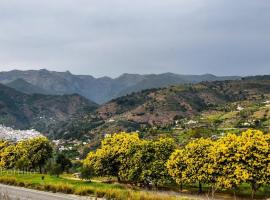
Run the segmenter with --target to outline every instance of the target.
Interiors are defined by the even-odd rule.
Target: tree
[[[63,153],[59,153],[61,154],[57,154],[55,160],[56,163],[59,164],[61,170],[61,174],[62,173],[66,171],[68,173],[70,168],[72,167],[72,163],[70,159],[66,157]]]
[[[59,175],[63,172],[61,168],[61,165],[55,162],[55,159],[52,158],[48,160],[45,166],[45,167],[46,173],[47,171],[50,175],[54,175],[58,177],[59,177]]]
[[[94,169],[89,167],[86,167],[82,166],[80,170],[81,176],[80,174],[81,179],[89,180],[90,181],[93,176],[94,178],[95,174]]]
[[[52,158],[47,161],[45,167],[45,171],[49,173],[51,175],[56,175],[57,177],[64,172],[68,172],[71,167],[72,167],[72,163],[71,163],[70,159],[67,158],[64,154],[60,153],[61,154],[57,154]]]
[[[35,169],[38,168],[40,173],[42,173],[42,168],[46,163],[48,159],[52,157],[53,149],[51,144],[47,138],[43,137],[38,137],[29,140],[21,141],[18,145],[19,149],[23,152],[22,156],[25,156],[26,160],[27,158],[29,162],[29,168]]]
[[[247,173],[247,175],[244,180],[251,185],[252,193],[252,200],[254,195],[259,188],[263,185],[269,183],[269,173],[268,169],[270,161],[270,150],[269,145],[270,147],[270,134],[264,134],[260,131],[256,130],[250,130],[243,132],[239,139],[238,152],[237,156],[239,157],[239,163],[241,163],[241,170]]]
[[[183,149],[178,149],[174,151],[167,162],[167,167],[169,175],[176,181],[176,183],[180,184],[180,188],[182,192],[184,179],[183,175],[185,170],[186,170],[187,166],[185,158],[185,153]]]
[[[99,149],[95,152],[90,152],[87,157],[84,161],[84,166],[89,168],[93,168],[94,169],[96,174],[100,176],[116,176],[120,182],[119,169],[127,152],[132,145],[136,143],[140,140],[137,133],[129,133],[121,132],[123,133],[115,134],[113,135],[105,138],[102,142],[101,148]]]
[[[8,141],[4,140],[0,140],[0,154],[8,145],[9,147],[10,143]]]
[[[29,147],[28,145],[28,141],[21,141],[16,144],[16,146],[17,154],[19,155],[19,159],[17,160],[15,165],[17,169],[21,170],[25,171],[23,170],[27,170],[29,169],[31,164],[30,161],[28,154]]]
[[[167,183],[170,183],[172,180],[169,175],[168,172],[166,165],[166,163],[173,151],[175,150],[176,146],[175,142],[173,139],[169,138],[165,138],[161,139],[157,140],[159,141],[154,142],[154,146],[155,154],[151,169],[152,172],[150,176],[153,183],[156,187],[159,186],[161,186]]]
[[[211,139],[205,139],[201,138],[196,140],[192,141],[185,146],[184,151],[184,159],[186,166],[186,167],[183,173],[183,176],[186,181],[190,183],[198,183],[199,185],[199,193],[202,193],[202,183],[208,183],[212,181],[212,176],[213,170],[211,164],[213,163],[210,156],[209,156],[213,142]]]
[[[1,159],[0,164],[1,168],[10,169],[14,168],[16,164],[16,162],[19,158],[19,156],[17,152],[17,149],[15,145],[10,145],[6,147],[1,150]]]
[[[174,150],[175,146],[174,140],[166,138],[168,139],[161,139],[158,141],[149,141],[145,140],[131,147],[126,157],[126,159],[123,163],[120,169],[120,174],[123,179],[129,182],[149,187],[152,183],[156,187],[163,185],[172,181],[169,175],[166,167],[166,163],[169,157]]]
[[[27,169],[28,169],[29,164],[29,160],[24,156],[21,157],[16,161],[15,166],[17,169],[25,171]]]
[[[239,187],[239,185],[243,183],[248,177],[249,176],[247,170],[242,166],[244,165],[240,162],[242,154],[239,153],[240,137],[234,134],[228,134],[228,135],[219,139],[214,145],[211,152],[210,153],[211,156],[214,160],[215,165],[216,187],[224,189],[224,188],[229,189],[233,189],[235,192],[235,189]]]

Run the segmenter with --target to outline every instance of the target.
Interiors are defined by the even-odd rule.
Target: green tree
[[[94,178],[95,174],[94,169],[92,168],[82,166],[80,169],[81,176],[80,174],[81,179],[88,180],[90,181],[93,176]]]
[[[39,137],[23,141],[18,144],[18,146],[23,155],[20,156],[23,156],[28,160],[29,164],[29,168],[34,169],[38,168],[40,173],[42,173],[42,169],[45,164],[46,164],[47,160],[51,158],[52,157],[53,149],[51,144],[47,138],[43,137]]]
[[[66,172],[68,173],[70,168],[72,167],[72,163],[70,159],[66,157],[63,153],[60,153],[56,155],[55,162],[60,165],[61,171],[61,173]]]
[[[55,159],[52,158],[48,160],[45,166],[45,167],[46,173],[47,171],[50,175],[54,175],[58,177],[59,177],[59,175],[63,172],[61,168],[61,165],[55,162]]]

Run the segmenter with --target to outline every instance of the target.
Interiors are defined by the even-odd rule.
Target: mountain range
[[[45,69],[33,70],[24,71],[16,70],[5,72],[0,72],[0,83],[4,84],[26,94],[31,94],[36,93],[56,95],[71,94],[75,93],[85,97],[86,98],[99,104],[102,104],[115,98],[136,92],[146,89],[167,87],[167,86],[179,84],[198,83],[204,81],[208,81],[237,80],[241,78],[237,76],[223,76],[221,77],[210,74],[198,75],[180,75],[171,73],[143,75],[135,74],[123,74],[116,78],[104,77],[98,78],[88,75],[75,75],[69,72],[61,72],[49,71]]]
[[[81,76],[73,75],[68,72],[52,72],[45,70],[38,71],[20,71],[2,72],[0,76],[1,82],[6,84],[0,84],[0,124],[11,127],[22,129],[35,129],[52,138],[75,138],[80,139],[85,138],[94,141],[99,141],[105,134],[121,131],[134,131],[154,127],[164,127],[171,126],[176,120],[191,119],[195,116],[198,116],[205,112],[220,112],[222,109],[225,113],[228,111],[232,112],[236,109],[234,104],[243,104],[247,102],[252,102],[257,105],[257,99],[267,101],[270,97],[270,76],[247,77],[240,79],[236,77],[229,78],[238,80],[227,80],[229,77],[217,77],[212,75],[192,76],[186,76],[185,84],[174,84],[181,75],[170,74],[152,75],[135,75],[125,74],[115,79],[105,78],[96,79],[89,76]],[[100,105],[79,94],[76,90],[82,92],[80,83],[84,80],[89,80],[98,85],[90,85],[92,89],[95,88],[96,92],[100,96],[97,87],[104,96],[103,87],[107,90],[118,84],[118,96],[122,91],[123,96],[117,97],[116,93],[111,94],[106,98],[114,98]],[[143,89],[149,87],[155,83],[156,87],[149,89]],[[165,84],[167,87],[158,88]],[[85,81],[85,89],[88,81]],[[202,82],[197,83],[200,79]],[[214,79],[222,79],[217,81]],[[114,85],[110,85],[113,81]],[[126,88],[133,88],[129,90]],[[116,89],[110,91],[116,91]]]

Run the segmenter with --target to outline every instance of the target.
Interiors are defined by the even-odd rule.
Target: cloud
[[[236,0],[146,0],[129,1],[123,0],[49,0],[45,1],[27,0],[0,0],[0,70],[21,69],[34,69],[45,68],[62,71],[69,70],[74,73],[81,74],[91,74],[97,76],[109,75],[116,76],[124,72],[135,73],[160,73],[169,71],[177,73],[193,74],[212,73],[221,75],[242,74],[265,74],[270,73],[269,61],[270,29],[268,25],[270,18],[269,8],[270,4],[268,0],[252,1]]]

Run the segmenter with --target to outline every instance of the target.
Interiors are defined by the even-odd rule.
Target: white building
[[[12,128],[1,125],[0,126],[0,139],[16,141],[25,140],[32,138],[43,136],[41,133],[33,129],[29,130],[16,130]]]

